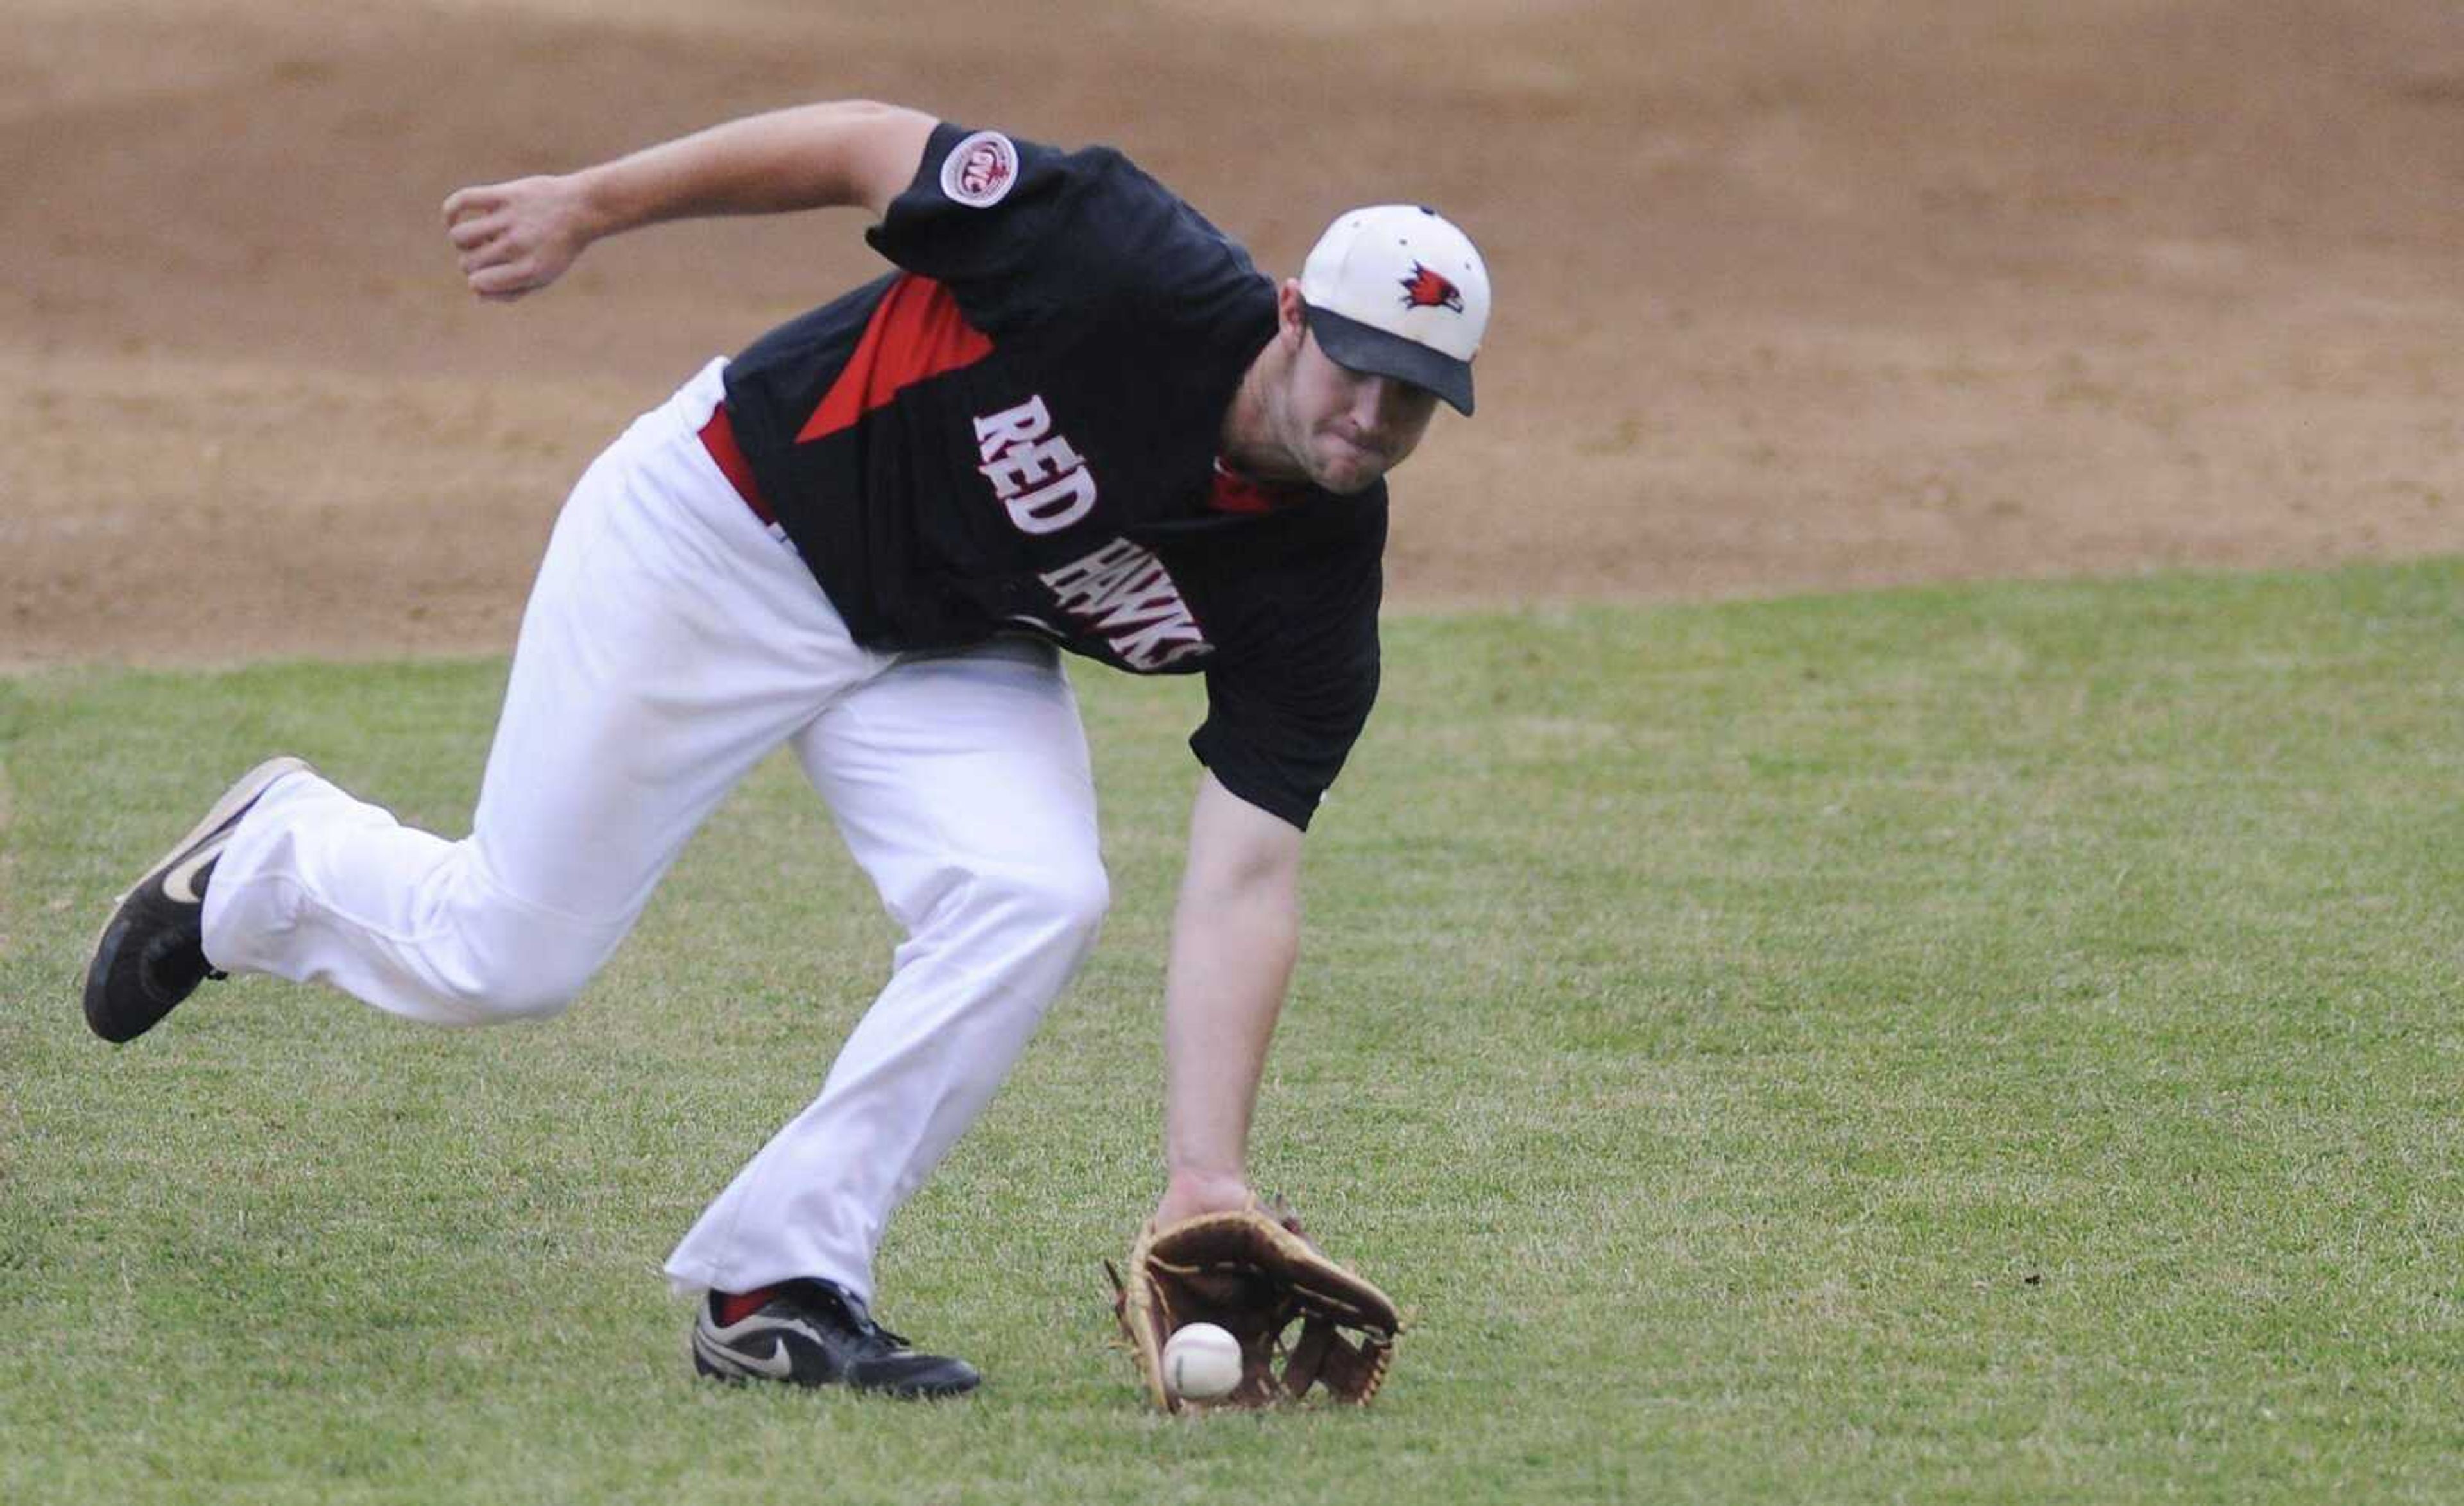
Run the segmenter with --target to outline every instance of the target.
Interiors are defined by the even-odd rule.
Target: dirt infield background
[[[1402,477],[1392,573],[1405,602],[1716,594],[1937,578],[2128,570],[2152,563],[2299,564],[2464,549],[2464,11],[2439,0],[1495,0],[830,5],[804,0],[10,0],[0,96],[0,665],[504,650],[556,503],[592,452],[697,364],[870,272],[854,213],[667,228],[598,248],[559,289],[512,308],[478,305],[460,290],[435,207],[458,184],[574,166],[733,114],[817,98],[869,94],[1050,140],[1117,142],[1285,271],[1347,202],[1401,197],[1446,206],[1489,250],[1499,294],[1478,420],[1448,420]]]

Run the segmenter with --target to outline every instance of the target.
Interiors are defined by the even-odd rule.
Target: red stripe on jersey
[[[715,462],[740,497],[764,524],[776,525],[776,517],[763,498],[735,434],[728,410],[722,404],[715,409],[698,434]]]
[[[809,442],[852,427],[865,415],[891,402],[904,388],[974,363],[992,351],[992,342],[967,322],[953,295],[936,280],[905,274],[890,287],[870,318],[854,353],[796,438],[798,443]]]

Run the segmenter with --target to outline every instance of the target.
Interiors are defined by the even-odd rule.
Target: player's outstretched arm
[[[1300,830],[1233,795],[1209,773],[1202,778],[1193,811],[1187,863],[1176,912],[1166,984],[1166,1145],[1168,1184],[1155,1216],[1160,1226],[1198,1213],[1243,1207],[1252,1196],[1244,1164],[1251,1118],[1272,1034],[1283,1006],[1297,950],[1300,917],[1299,885],[1303,841]]]
[[[914,110],[865,101],[843,101],[799,107],[740,119],[570,174],[537,176],[458,189],[443,205],[443,219],[472,292],[488,299],[511,299],[549,285],[594,241],[642,226],[687,217],[862,206],[879,215],[912,179],[935,121]]]

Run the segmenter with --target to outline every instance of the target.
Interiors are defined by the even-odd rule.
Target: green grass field
[[[1386,699],[1310,842],[1309,939],[1262,1106],[1256,1170],[1416,1320],[1375,1409],[1171,1421],[1147,1414],[1110,1339],[1102,1275],[1156,1190],[1159,962],[1188,790],[1195,689],[1083,673],[1118,903],[1101,950],[984,1121],[895,1228],[883,1263],[886,1319],[983,1364],[988,1389],[937,1409],[695,1383],[656,1265],[703,1202],[809,1093],[884,970],[891,932],[792,769],[767,764],[690,850],[632,941],[565,1019],[481,1033],[428,1031],[332,996],[255,979],[222,986],[126,1050],[85,1034],[76,981],[110,894],[262,753],[294,750],[408,819],[458,832],[474,796],[502,666],[269,667],[209,676],[79,671],[0,684],[0,1500],[329,1502],[2021,1501],[2455,1501],[2464,1486],[2464,561],[2317,574],[1942,589],[1699,608],[1402,618],[1390,624]]]

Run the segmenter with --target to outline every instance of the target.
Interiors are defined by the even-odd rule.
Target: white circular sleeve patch
[[[995,131],[979,131],[959,141],[947,156],[941,167],[940,184],[945,195],[959,204],[985,209],[1000,202],[1009,191],[1018,178],[1019,159],[1015,145],[1008,138]]]

